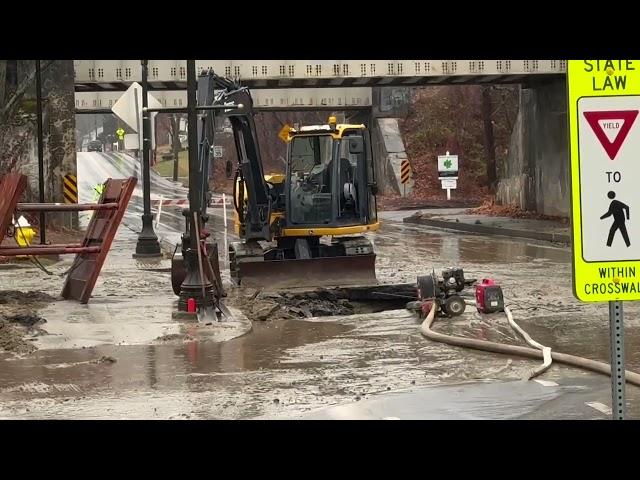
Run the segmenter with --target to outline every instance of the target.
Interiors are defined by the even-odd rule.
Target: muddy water
[[[603,312],[600,318],[586,318],[582,316],[572,316],[556,315],[544,316],[520,320],[519,324],[534,338],[555,350],[589,358],[609,363],[610,359],[609,334],[607,312]],[[633,325],[627,325],[625,329],[625,358],[627,369],[640,373],[640,327]]]
[[[61,418],[248,418],[259,416],[291,416],[322,406],[358,400],[390,391],[449,382],[495,379],[519,379],[528,367],[528,362],[487,356],[476,352],[461,352],[443,345],[426,343],[417,331],[417,321],[405,311],[391,311],[376,314],[318,321],[285,320],[276,322],[256,323],[252,333],[225,343],[189,343],[182,345],[163,345],[116,347],[103,346],[90,349],[41,351],[26,359],[5,359],[0,375],[0,417]],[[100,362],[100,357],[114,357],[116,363]]]
[[[462,234],[431,230],[408,224],[384,223],[382,231],[371,237],[379,255],[383,257],[378,259],[383,268],[388,264],[410,262],[417,257],[421,259],[416,266],[460,265],[464,267],[470,265],[515,266],[522,263],[529,263],[531,267],[556,264],[570,266],[571,257],[569,249],[542,243],[504,238]],[[391,252],[403,252],[402,256],[395,255]]]
[[[111,346],[66,350],[44,350],[26,358],[0,357],[0,417],[39,418],[219,418],[290,417],[324,406],[351,402],[403,389],[463,382],[518,380],[537,362],[471,351],[425,341],[419,333],[417,322],[409,312],[399,310],[337,318],[326,317],[312,321],[290,320],[255,322],[253,332],[225,343],[191,342],[182,344]],[[469,277],[498,279],[518,321],[536,339],[561,351],[603,360],[608,360],[607,306],[583,305],[572,299],[569,250],[530,242],[441,232],[389,222],[373,237],[378,255],[379,279],[384,282],[411,282],[419,274],[453,265],[462,266]],[[482,317],[471,310],[453,321],[440,321],[437,328],[445,332],[520,344],[501,316]],[[629,367],[640,371],[638,339],[640,335],[637,306],[631,305],[626,310],[628,331],[627,342]],[[118,286],[115,274],[97,286],[96,295],[111,293],[125,294],[127,274],[119,273],[124,283]],[[154,293],[171,294],[165,278],[150,284],[142,291],[151,298]],[[560,380],[580,373],[560,365],[544,376]],[[607,402],[607,379],[595,379],[604,389],[604,397],[597,400]],[[101,357],[113,357],[117,362],[100,361]]]
[[[274,375],[273,371],[307,369],[320,359],[308,359],[303,362],[282,363],[288,350],[333,338],[353,328],[335,323],[312,323],[301,321],[282,321],[275,323],[256,323],[253,333],[224,343],[202,343],[194,342],[178,345],[130,346],[126,347],[106,346],[76,350],[45,350],[25,359],[1,358],[4,367],[0,371],[0,398],[6,406],[16,401],[16,408],[25,401],[36,405],[44,399],[60,404],[63,412],[30,410],[36,418],[72,414],[63,408],[68,401],[77,402],[89,394],[95,402],[99,397],[120,405],[132,393],[145,396],[157,391],[178,392],[185,390],[186,398],[193,392],[225,389],[242,391],[248,384],[252,385],[249,389],[260,389],[260,378]],[[299,376],[283,372],[278,382],[286,384],[295,381]],[[90,407],[80,416],[101,417],[104,413]],[[146,417],[152,412],[143,410],[131,412],[134,416]],[[191,410],[179,403],[177,410],[189,414]],[[100,362],[100,357],[112,357],[116,363]],[[166,405],[170,412],[175,405],[170,403]],[[263,387],[269,390],[267,381]],[[218,397],[211,392],[212,399]]]
[[[179,345],[130,346],[126,347],[103,346],[90,349],[41,351],[26,359],[5,359],[0,375],[0,417],[59,418],[248,418],[260,416],[293,416],[324,406],[356,401],[391,391],[467,381],[518,380],[532,366],[531,362],[458,349],[425,341],[417,330],[418,321],[405,311],[389,311],[373,314],[311,321],[291,320],[255,323],[253,333],[224,343],[190,343]],[[447,329],[465,327],[473,318],[462,318],[457,324],[443,325]],[[100,362],[101,357],[113,357],[116,363]]]

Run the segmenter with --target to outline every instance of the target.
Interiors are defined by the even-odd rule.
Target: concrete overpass
[[[251,88],[276,88],[364,87],[379,86],[411,86],[437,84],[500,83],[517,83],[534,82],[564,75],[566,68],[566,60],[196,60],[197,71],[212,68],[219,74],[232,78],[237,78]],[[132,82],[141,80],[141,66],[139,60],[75,60],[74,64],[76,92],[125,90]],[[186,88],[186,60],[149,60],[149,82],[151,90],[180,90]]]
[[[262,109],[347,108],[366,108],[372,105],[372,87],[396,86],[405,87],[436,84],[533,83],[560,77],[566,72],[566,62],[561,60],[329,60],[200,60],[195,63],[198,72],[212,68],[219,74],[238,79],[251,88],[255,106]],[[132,82],[141,80],[140,60],[78,60],[73,62],[76,94],[76,108],[81,110],[108,109]],[[149,60],[149,88],[156,91],[154,95],[165,106],[186,106],[186,60]]]

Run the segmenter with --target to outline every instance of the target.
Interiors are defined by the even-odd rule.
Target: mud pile
[[[356,313],[356,309],[348,299],[340,297],[334,293],[326,290],[319,290],[296,293],[264,293],[257,291],[251,295],[237,297],[229,303],[242,311],[250,320],[259,321],[302,318],[337,315],[350,315]]]
[[[363,294],[356,289],[343,288],[327,289],[320,288],[311,291],[289,292],[263,292],[257,291],[248,296],[239,296],[230,301],[230,304],[238,308],[251,320],[266,321],[264,320],[297,319],[330,316],[345,316],[366,313],[370,313],[399,308],[403,308],[406,302],[404,298],[378,296],[374,298]]]
[[[0,291],[0,351],[4,351],[22,354],[27,354],[36,350],[35,346],[24,337],[39,335],[46,332],[40,327],[47,321],[36,313],[38,309],[55,300],[53,296],[40,292]]]

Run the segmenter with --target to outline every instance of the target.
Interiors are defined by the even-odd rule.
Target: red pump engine
[[[500,286],[490,279],[483,279],[480,283],[476,284],[476,307],[479,313],[492,313],[502,311],[504,310],[504,300],[502,290]]]

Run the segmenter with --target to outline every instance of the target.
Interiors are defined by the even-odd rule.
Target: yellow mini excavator
[[[235,230],[241,241],[229,245],[230,274],[234,283],[245,286],[276,288],[342,285],[375,285],[375,255],[372,243],[362,234],[378,230],[375,171],[369,132],[365,125],[337,124],[335,117],[330,117],[327,124],[302,127],[285,132],[287,143],[286,170],[284,174],[265,175],[256,133],[252,100],[249,89],[209,71],[201,74],[198,79],[198,105],[234,105],[242,107],[215,111],[227,117],[232,126],[238,159],[234,182]],[[207,115],[211,120],[200,127],[201,136],[212,137],[206,143],[213,145],[213,109]]]

